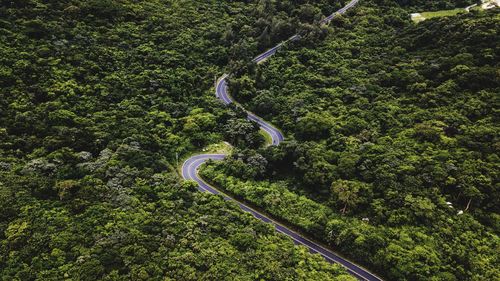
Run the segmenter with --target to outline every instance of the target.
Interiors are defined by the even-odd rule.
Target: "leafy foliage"
[[[335,19],[324,43],[308,37],[295,43],[265,64],[246,68],[230,83],[244,86],[230,89],[235,97],[251,110],[284,130],[289,140],[278,147],[246,152],[247,156],[258,153],[267,159],[265,177],[272,181],[256,182],[237,169],[235,163],[241,161],[245,164],[246,155],[235,155],[225,163],[207,168],[206,178],[266,210],[271,214],[295,225],[393,280],[491,280],[499,278],[498,264],[499,198],[498,119],[496,115],[500,85],[498,74],[498,11],[477,12],[415,24],[409,20],[409,11],[391,1],[370,1],[358,7],[349,14]],[[300,210],[316,210],[313,216]]]
[[[257,126],[246,121],[244,113],[226,107],[214,99],[211,88],[214,77],[223,73],[226,65],[240,65],[262,48],[294,32],[300,23],[294,16],[297,8],[293,2],[247,1],[94,0],[84,1],[1,0],[0,5],[0,209],[0,275],[2,280],[251,280],[259,279],[270,280],[353,280],[344,270],[299,247],[270,227],[241,212],[237,206],[218,197],[200,194],[191,182],[182,184],[177,174],[178,160],[208,144],[217,143],[224,139],[242,147],[258,147],[263,141]]]

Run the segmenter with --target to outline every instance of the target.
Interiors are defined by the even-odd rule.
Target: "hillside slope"
[[[226,65],[244,60],[274,41],[257,46],[257,37],[272,23],[281,23],[285,29],[272,28],[284,36],[293,31],[298,23],[291,14],[297,8],[291,4],[281,7],[264,3],[241,1],[127,1],[94,0],[84,1],[58,1],[23,0],[0,2],[0,280],[312,280],[353,280],[344,270],[299,247],[267,225],[240,211],[236,205],[217,197],[199,193],[191,183],[183,183],[177,174],[177,167],[182,158],[230,135],[236,142],[256,147],[263,141],[256,126],[245,120],[241,113],[227,109],[213,98],[211,89],[214,76],[223,72]],[[275,10],[277,14],[267,14],[267,8]],[[229,124],[239,125],[237,132]],[[243,46],[231,47],[241,41]]]
[[[409,20],[408,11],[388,1],[370,1],[353,11],[349,16],[334,21],[324,42],[316,47],[320,39],[302,40],[266,64],[248,68],[229,82],[233,96],[251,110],[282,128],[289,141],[277,148],[238,151],[225,163],[207,168],[203,173],[206,179],[215,179],[216,184],[329,243],[341,252],[394,280],[492,280],[500,278],[497,250],[499,245],[498,134],[498,96],[500,84],[498,73],[498,11],[492,11],[431,20],[416,25]],[[255,182],[256,178],[273,180]],[[264,158],[256,165],[255,159]]]

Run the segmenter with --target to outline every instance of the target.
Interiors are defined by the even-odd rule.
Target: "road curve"
[[[279,130],[256,115],[250,112],[245,110],[247,114],[247,119],[251,121],[256,122],[265,132],[271,136],[272,140],[272,145],[277,145],[284,140],[284,137],[280,130]],[[234,102],[230,95],[228,94],[227,87],[228,89],[227,83],[227,79],[228,75],[226,74],[219,79],[216,85],[216,96],[221,100],[227,105]]]
[[[378,281],[383,280],[367,270],[345,259],[328,249],[279,223],[256,210],[218,190],[201,179],[198,174],[199,167],[206,162],[210,160],[218,161],[223,159],[227,156],[223,154],[199,154],[191,157],[184,162],[182,168],[182,177],[187,180],[192,180],[197,182],[200,191],[222,196],[225,200],[234,201],[239,205],[242,210],[251,214],[256,218],[264,222],[273,224],[277,231],[291,238],[295,244],[305,246],[313,253],[317,253],[324,257],[329,263],[337,263],[345,267],[348,272],[359,280]],[[279,130],[256,115],[246,110],[248,120],[258,123],[260,127],[270,135],[272,139],[272,145],[277,145],[284,140],[284,136]],[[228,74],[225,74],[217,80],[215,95],[226,105],[234,102],[227,90],[228,87],[227,82]],[[275,54],[286,42],[300,39],[300,35],[294,35],[287,40],[270,49],[254,58],[253,62],[258,63],[263,61]],[[327,24],[336,16],[344,13],[350,8],[357,4],[358,0],[353,0],[343,8],[322,20],[320,24]]]

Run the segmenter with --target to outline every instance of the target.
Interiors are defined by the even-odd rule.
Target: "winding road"
[[[268,134],[272,137],[272,145],[277,145],[284,140],[283,134],[276,128],[262,119],[256,115],[246,110],[248,120],[255,122]],[[230,96],[227,91],[228,86],[226,80],[229,75],[225,74],[218,80],[216,87],[216,96],[223,101],[226,105],[234,102]]]
[[[212,194],[221,195],[225,200],[234,201],[239,205],[242,210],[251,214],[256,218],[264,222],[273,224],[277,231],[291,238],[295,244],[305,246],[313,253],[317,253],[324,257],[328,262],[337,263],[345,267],[348,272],[359,280],[381,281],[382,279],[371,273],[366,269],[347,260],[330,250],[296,232],[243,203],[218,190],[201,179],[198,174],[198,170],[200,166],[209,160],[222,160],[227,156],[223,154],[199,154],[191,157],[184,162],[182,168],[182,177],[187,180],[195,180],[198,184],[198,189],[203,192],[208,192]],[[278,145],[284,140],[284,136],[278,129],[251,112],[247,111],[247,119],[256,123],[267,133],[272,137],[272,145]],[[215,92],[217,97],[225,104],[229,104],[234,102],[227,90],[228,88],[227,82],[228,74],[225,74],[218,79]],[[259,55],[252,60],[256,63],[262,62],[276,53],[286,42],[300,39],[300,35],[294,35],[287,40]],[[320,24],[327,24],[336,16],[344,13],[350,8],[356,5],[359,0],[353,0],[343,8],[322,20]]]

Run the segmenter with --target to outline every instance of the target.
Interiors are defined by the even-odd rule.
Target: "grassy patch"
[[[265,146],[269,146],[272,145],[272,139],[270,135],[265,131],[262,129],[260,129],[259,133],[264,137],[265,141]]]
[[[421,13],[422,17],[423,17],[426,19],[428,19],[437,17],[441,17],[452,16],[456,15],[460,13],[466,13],[466,11],[464,9],[460,8],[458,9],[449,10],[445,10],[430,12],[425,12]]]
[[[411,19],[416,23],[423,21],[427,19],[435,18],[440,17],[454,16],[461,13],[467,13],[466,9],[461,8],[457,8],[457,9],[448,10],[434,11],[429,12],[415,13],[411,15]],[[481,9],[480,7],[473,7],[472,9],[476,8]]]
[[[230,154],[233,148],[229,143],[225,142],[219,142],[221,143],[212,144],[203,149],[203,153],[212,154]]]

